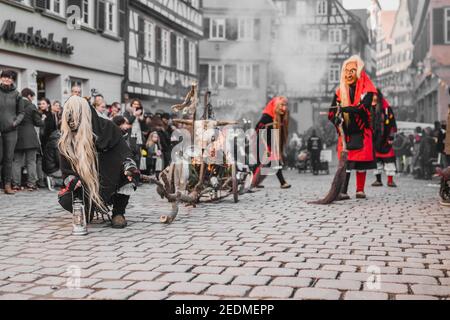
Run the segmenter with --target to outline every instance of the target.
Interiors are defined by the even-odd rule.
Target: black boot
[[[376,177],[376,181],[371,185],[374,187],[379,187],[383,186],[382,179],[382,178],[381,174],[377,174]]]
[[[112,198],[113,205],[112,216],[112,228],[117,229],[122,229],[126,227],[127,226],[127,222],[124,215],[125,215],[125,211],[129,201],[130,196],[121,194],[115,194]]]
[[[337,200],[340,201],[350,200],[351,198],[348,194],[348,188],[351,175],[351,173],[349,172],[347,172],[345,181],[343,186],[342,187],[340,195],[339,195]]]

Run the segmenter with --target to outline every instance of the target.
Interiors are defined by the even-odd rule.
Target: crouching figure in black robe
[[[136,183],[140,173],[132,157],[131,151],[123,137],[120,129],[113,122],[100,118],[86,100],[77,96],[73,96],[65,103],[62,117],[61,136],[58,145],[61,158],[61,166],[65,187],[59,194],[59,202],[66,211],[72,212],[72,204],[74,199],[82,200],[89,215],[88,222],[92,220],[95,212],[106,214],[110,211],[108,206],[112,205],[112,228],[124,228],[128,224],[124,216],[131,193],[136,190]]]

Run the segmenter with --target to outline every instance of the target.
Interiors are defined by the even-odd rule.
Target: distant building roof
[[[385,38],[387,43],[390,43],[392,30],[394,26],[396,14],[396,11],[382,11],[381,14],[381,26],[383,35]]]
[[[272,0],[203,0],[203,8],[213,8],[218,9],[222,8],[233,9],[246,9],[273,10],[277,10]]]
[[[367,35],[369,31],[368,23],[369,15],[369,13],[367,9],[366,9],[352,9],[354,10],[349,10],[351,13],[359,19],[364,30]]]

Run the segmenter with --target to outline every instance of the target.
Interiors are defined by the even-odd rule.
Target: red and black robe
[[[344,114],[344,121],[343,128],[346,140],[348,152],[348,162],[347,166],[349,170],[365,170],[376,169],[375,154],[373,143],[372,108],[373,95],[378,92],[367,74],[363,71],[356,84],[348,88],[348,93],[350,105],[341,107],[341,110]],[[337,110],[336,106],[341,105],[341,96],[340,89],[338,89],[332,103],[332,106],[329,111],[329,120],[335,123]],[[338,132],[339,136],[338,143],[338,157],[340,157],[342,149],[342,138]]]
[[[386,163],[392,163],[396,161],[395,154],[392,144],[393,141],[397,132],[397,126],[395,117],[392,109],[389,105],[388,101],[383,98],[381,106],[377,106],[375,110],[374,121],[374,142],[376,153],[376,157],[378,161],[382,161]]]

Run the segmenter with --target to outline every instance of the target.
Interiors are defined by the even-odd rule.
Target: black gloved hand
[[[334,123],[336,126],[340,126],[343,122],[343,120],[340,115],[336,115],[334,119]]]

